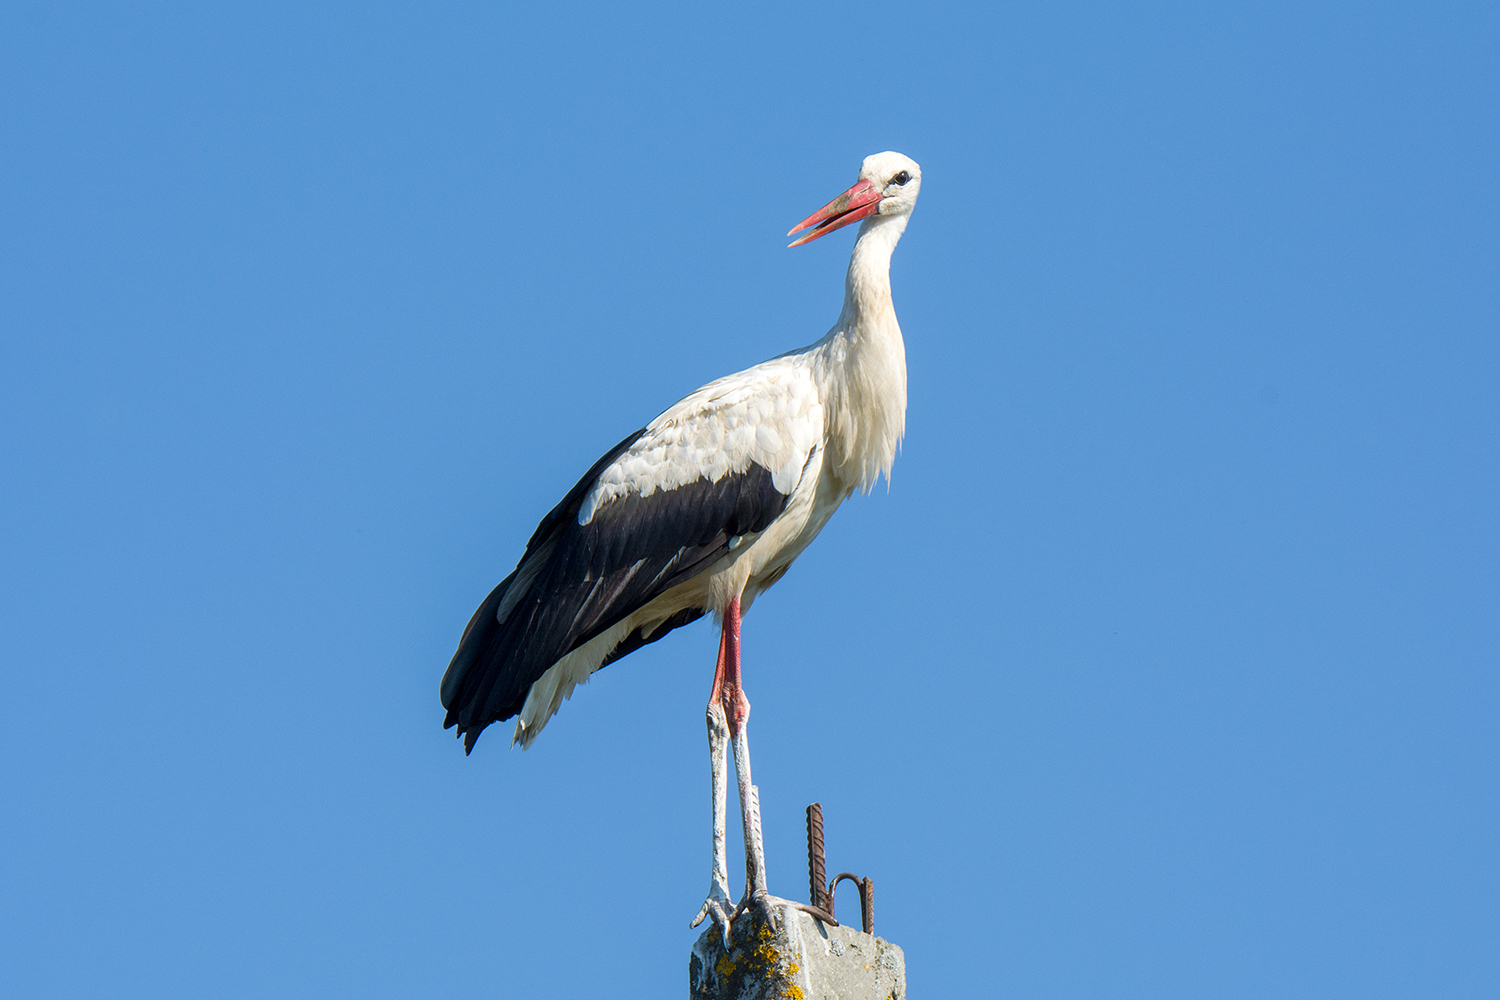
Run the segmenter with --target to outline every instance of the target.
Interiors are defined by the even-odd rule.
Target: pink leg
[[[721,638],[720,664],[715,686],[727,714],[730,738],[737,739],[748,719],[750,704],[744,692],[741,679],[740,644],[741,621],[739,597],[731,602],[725,613]]]
[[[725,611],[722,644],[724,655],[724,679],[721,702],[726,713],[730,740],[733,748],[744,832],[747,886],[745,895],[736,909],[735,916],[751,904],[758,905],[771,925],[775,925],[768,894],[758,792],[752,782],[748,745],[748,718],[751,707],[742,685],[740,655],[740,599],[736,597]]]

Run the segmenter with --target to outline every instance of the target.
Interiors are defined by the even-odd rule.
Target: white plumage
[[[773,471],[774,486],[784,494],[793,492],[809,453],[824,435],[822,405],[817,386],[806,364],[797,363],[801,355],[786,355],[710,383],[667,409],[647,426],[646,433],[599,475],[597,483],[586,496],[578,515],[579,524],[588,524],[597,506],[631,493],[647,497],[659,490],[676,488],[703,478],[716,482],[727,474],[744,472],[752,462]]]

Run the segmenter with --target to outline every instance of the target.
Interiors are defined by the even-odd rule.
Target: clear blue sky
[[[923,164],[924,194],[892,267],[910,369],[909,431],[891,489],[851,501],[746,624],[745,666],[773,892],[804,898],[803,806],[825,804],[831,867],[876,878],[878,931],[906,948],[913,997],[1493,997],[1500,993],[1500,525],[1500,15],[1493,4],[748,5],[726,14],[702,5],[73,5],[14,0],[0,13],[0,993],[13,997],[570,997],[682,995],[693,916],[709,882],[705,700],[716,638],[704,621],[600,673],[524,755],[492,732],[468,759],[442,723],[436,685],[470,613],[516,559],[537,520],[600,452],[700,383],[818,338],[836,316],[852,231],[787,251],[784,231],[849,184],[866,153],[896,148]]]

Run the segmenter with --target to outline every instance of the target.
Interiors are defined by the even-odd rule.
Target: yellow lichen
[[[796,983],[787,981],[780,995],[787,1000],[805,1000],[804,993]],[[794,975],[801,969],[799,963],[792,962],[787,966],[786,973],[787,977]]]

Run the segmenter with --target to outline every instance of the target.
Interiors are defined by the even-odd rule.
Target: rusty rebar
[[[874,931],[873,909],[873,878],[866,876],[863,881],[861,888],[861,913],[863,929],[865,933],[873,935]]]
[[[825,880],[825,862],[823,821],[821,804],[815,802],[807,807],[807,832],[810,892],[810,904],[826,911],[831,909],[831,905],[826,902],[827,888]]]

